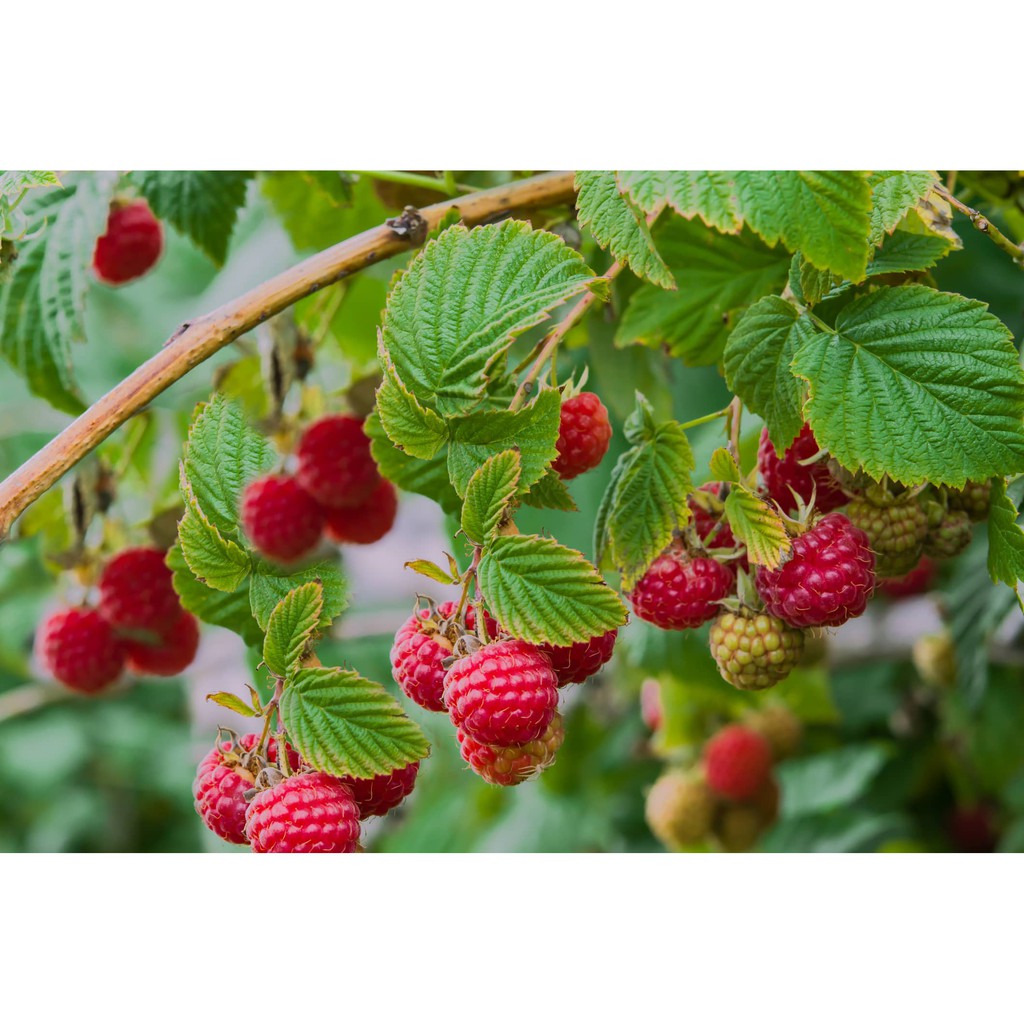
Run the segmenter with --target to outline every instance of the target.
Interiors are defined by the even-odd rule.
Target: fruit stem
[[[720,410],[686,422],[680,425],[682,430],[687,430],[729,415],[732,411],[732,404]]]
[[[730,431],[730,440],[729,445],[731,453],[738,467],[740,462],[739,447],[739,439],[742,414],[742,403],[739,397],[735,396],[729,406],[728,410],[731,416]]]
[[[482,556],[482,547],[474,544],[474,549],[473,558],[471,564],[463,578],[463,587],[459,602],[454,617],[455,621],[460,620],[467,601],[470,585],[475,580],[477,568]]]
[[[455,195],[458,191],[467,192],[477,191],[473,186],[455,185],[455,192],[451,191],[447,181],[426,175],[422,175],[406,171],[380,170],[361,170],[354,173],[377,180],[437,191],[446,195]],[[453,172],[444,172],[446,176]]]

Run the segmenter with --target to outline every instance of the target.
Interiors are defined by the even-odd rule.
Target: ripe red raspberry
[[[302,489],[294,478],[284,475],[266,475],[251,482],[244,491],[241,503],[241,520],[245,532],[255,548],[267,558],[285,563],[294,561],[313,550],[319,542],[324,524],[323,512],[314,500]]]
[[[249,843],[245,833],[246,791],[253,787],[256,775],[267,762],[276,763],[277,745],[275,740],[269,741],[266,760],[252,755],[259,742],[258,733],[244,735],[236,745],[229,740],[219,742],[199,763],[192,789],[196,810],[208,828],[226,841],[241,845]],[[300,763],[299,755],[288,745],[287,750],[292,770],[298,770]]]
[[[363,420],[344,415],[334,415],[319,419],[306,429],[297,448],[297,479],[304,489],[324,508],[350,508],[364,502],[379,485],[381,478],[370,451],[370,441],[363,430]]]
[[[542,735],[528,744],[509,746],[498,746],[483,744],[472,738],[462,729],[457,729],[457,740],[462,758],[467,762],[475,773],[493,785],[514,786],[533,778],[554,763],[558,751],[564,739],[564,730],[561,716],[557,712]]]
[[[371,544],[385,536],[393,526],[397,510],[397,493],[393,484],[383,478],[367,499],[355,506],[338,509],[325,508],[325,531],[328,538],[337,543]]]
[[[74,607],[56,611],[42,623],[37,638],[37,648],[41,661],[57,680],[71,689],[88,694],[99,692],[115,682],[123,671],[125,662],[124,646],[107,621],[94,608]]]
[[[878,590],[886,596],[895,600],[918,595],[927,592],[931,587],[936,575],[937,569],[936,563],[926,556],[922,556],[916,567],[911,570],[905,576],[878,580]]]
[[[704,749],[704,765],[706,781],[713,792],[725,798],[741,801],[754,796],[769,780],[772,763],[772,750],[767,740],[754,730],[741,725],[734,724],[723,728],[709,740]]]
[[[520,746],[536,740],[544,733],[554,716],[558,701],[557,680],[549,658],[530,643],[514,639],[491,643],[454,663],[445,676],[443,697],[453,724],[478,742],[497,746]]]
[[[156,263],[163,249],[163,231],[160,221],[156,219],[145,200],[140,200],[127,204],[112,204],[105,233],[97,240],[93,256],[93,268],[100,281],[107,284],[118,285],[142,276]]]
[[[822,513],[827,513],[845,504],[848,500],[829,470],[825,459],[803,466],[803,461],[814,457],[820,450],[809,424],[805,423],[801,431],[780,460],[766,430],[762,431],[758,453],[758,468],[769,496],[787,513],[795,510],[797,506],[794,490],[805,503],[810,503],[813,492],[815,496],[815,508]]]
[[[418,760],[389,773],[377,775],[370,779],[357,779],[351,776],[342,777],[342,781],[348,786],[358,806],[360,820],[372,816],[382,816],[400,804],[413,790],[420,765]]]
[[[132,639],[125,641],[128,669],[137,675],[174,676],[184,671],[194,660],[198,647],[200,636],[198,622],[192,614],[180,610],[171,625],[158,632],[153,642]]]
[[[972,539],[972,524],[968,512],[961,510],[949,510],[945,514],[939,524],[930,528],[924,540],[923,549],[925,556],[941,559],[953,558],[967,548]]]
[[[595,393],[584,392],[563,401],[561,405],[559,434],[556,443],[558,456],[551,465],[554,470],[563,480],[569,480],[597,466],[607,452],[612,432],[607,409]]]
[[[723,678],[738,689],[754,691],[769,688],[785,678],[800,661],[804,646],[804,635],[802,631],[788,626],[782,619],[763,613],[759,614],[742,610],[738,612],[725,612],[716,619],[710,630],[710,649]]]
[[[797,628],[837,626],[862,613],[873,591],[875,559],[865,534],[840,513],[832,513],[822,518],[811,530],[793,539],[790,560],[777,569],[757,568],[756,586],[769,613]]]
[[[845,511],[849,520],[866,534],[871,548],[875,555],[875,572],[878,577],[902,577],[919,562],[928,529],[928,516],[917,500],[897,500],[881,505],[865,495],[851,501]]]
[[[645,818],[652,833],[668,848],[673,849],[701,842],[710,831],[716,804],[715,797],[703,779],[671,769],[660,777],[649,792],[645,805]]]
[[[709,536],[718,524],[722,523],[708,543],[711,548],[737,548],[737,543],[730,527],[721,512],[716,513],[705,509],[698,499],[691,495],[687,500],[693,516],[693,523],[701,542],[708,541]],[[716,480],[702,485],[698,490],[719,499],[724,484]]]
[[[985,520],[988,516],[991,494],[992,480],[987,480],[980,482],[968,482],[962,490],[948,490],[949,508],[966,511],[972,522],[979,522]]]
[[[714,617],[719,611],[718,603],[731,592],[735,584],[735,576],[727,566],[710,557],[689,557],[684,553],[670,550],[657,558],[638,582],[629,596],[633,609],[639,617],[663,629],[680,629],[695,628]]]
[[[612,629],[598,636],[563,647],[544,644],[538,646],[550,659],[557,678],[559,687],[573,683],[581,683],[597,672],[612,656],[617,636],[617,629]]]
[[[165,553],[157,548],[139,547],[125,549],[113,557],[105,566],[98,582],[98,595],[97,610],[112,625],[120,629],[132,630],[163,629],[181,614],[180,600],[172,585],[172,572],[165,563]]]
[[[318,771],[288,776],[273,787],[256,794],[246,809],[245,830],[252,849],[258,853],[355,853],[360,833],[359,810],[351,791],[340,779]]]

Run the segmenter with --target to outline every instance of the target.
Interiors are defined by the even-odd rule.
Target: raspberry
[[[382,816],[400,804],[413,790],[420,765],[420,761],[416,761],[389,773],[376,775],[370,779],[357,779],[351,776],[345,776],[342,780],[349,788],[358,806],[360,820],[373,816]]]
[[[928,527],[927,514],[916,500],[892,501],[886,497],[887,504],[881,504],[864,496],[852,500],[847,507],[846,514],[850,521],[867,535],[870,546],[875,555],[875,572],[880,577],[900,577],[910,571],[919,561]]]
[[[554,716],[558,700],[557,679],[549,659],[533,645],[521,640],[506,640],[485,645],[473,653],[456,661],[447,672],[444,682],[444,701],[453,724],[477,742],[503,747],[524,745],[542,736]]]
[[[444,602],[432,613],[430,609],[422,609],[412,615],[397,632],[390,654],[393,676],[405,695],[427,710],[447,712],[443,699],[444,678],[447,671],[441,662],[452,655],[453,639],[439,630],[442,625],[446,625],[457,609],[454,602]],[[465,614],[466,630],[471,632],[475,627],[475,613],[470,607]],[[497,623],[484,611],[488,632],[492,639],[497,635]],[[454,636],[460,631],[457,626],[451,626]]]
[[[100,281],[107,284],[118,285],[142,276],[156,263],[163,249],[163,228],[143,199],[127,204],[111,206],[105,233],[97,240],[93,256],[93,268]]]
[[[940,559],[950,559],[961,553],[970,543],[972,536],[972,524],[968,512],[961,510],[949,510],[937,526],[930,528],[924,540],[923,549],[925,555]]]
[[[246,808],[245,831],[252,849],[258,853],[355,853],[360,833],[359,809],[350,789],[340,779],[321,772],[311,772],[288,776],[271,788],[256,794]]]
[[[931,587],[936,575],[937,566],[928,556],[922,556],[916,567],[904,576],[880,580],[878,584],[878,590],[886,596],[894,600],[898,600],[927,592]]]
[[[319,542],[324,525],[323,512],[317,504],[302,488],[294,478],[284,475],[266,475],[251,482],[244,491],[241,503],[241,519],[244,530],[255,548],[267,558],[286,563],[296,560],[314,549]]]
[[[815,508],[822,513],[827,513],[845,504],[848,499],[832,475],[825,460],[819,460],[808,465],[800,465],[803,461],[814,457],[820,450],[810,426],[805,424],[782,458],[777,455],[765,428],[761,433],[758,452],[758,468],[769,496],[787,513],[795,510],[798,504],[793,491],[808,505],[814,494]]]
[[[803,725],[800,719],[783,705],[769,705],[747,717],[744,724],[764,737],[771,747],[774,760],[779,761],[792,756],[798,751],[803,735]]]
[[[641,716],[644,723],[651,732],[656,732],[660,729],[664,719],[664,712],[661,694],[661,686],[657,678],[649,677],[642,682],[640,698]]]
[[[387,534],[393,525],[397,510],[397,491],[392,483],[383,479],[364,501],[355,506],[337,509],[324,508],[326,536],[337,543],[372,544]]]
[[[538,739],[523,745],[495,746],[480,743],[469,736],[461,728],[456,731],[462,757],[479,776],[489,783],[502,786],[514,786],[533,778],[554,763],[557,752],[565,738],[562,717],[557,712],[544,732]]]
[[[753,797],[768,780],[771,772],[772,752],[768,741],[758,733],[742,725],[735,724],[723,728],[707,742],[704,752],[704,764],[706,781],[713,792],[725,798],[740,801]]]
[[[563,647],[544,644],[538,646],[550,659],[558,680],[559,687],[569,684],[583,682],[598,671],[612,656],[617,636],[617,629],[612,629],[598,636]]]
[[[666,846],[672,849],[701,842],[710,831],[715,808],[715,799],[704,780],[675,771],[669,771],[660,777],[649,792],[645,806],[645,817],[651,832]]]
[[[965,853],[995,853],[999,837],[992,808],[985,804],[957,807],[948,816],[947,827],[951,842],[955,850]]]
[[[155,548],[140,547],[124,549],[107,563],[99,579],[97,610],[112,625],[121,629],[161,629],[182,614],[180,600],[172,585],[172,572],[165,563],[165,553]]]
[[[583,392],[566,400],[561,403],[559,434],[556,443],[558,456],[551,465],[553,469],[563,480],[569,480],[597,466],[602,460],[608,449],[612,431],[607,409],[595,393]]]
[[[735,853],[749,852],[755,845],[763,830],[761,816],[755,808],[745,804],[732,804],[722,806],[715,818],[713,829],[714,837],[724,852]]]
[[[658,557],[638,582],[629,596],[633,609],[639,617],[663,629],[679,629],[696,628],[719,613],[718,603],[732,591],[735,583],[735,576],[728,567],[714,559],[706,557],[689,557],[682,552],[670,551]]]
[[[179,611],[171,626],[157,633],[157,642],[149,643],[139,640],[125,640],[125,647],[128,659],[127,663],[129,670],[138,675],[173,676],[182,672],[194,661],[200,638],[198,623],[195,617],[187,612]]]
[[[722,676],[727,682],[741,690],[761,690],[773,686],[788,675],[799,662],[803,652],[804,636],[802,631],[789,626],[779,618],[767,614],[744,611],[735,612],[722,613],[715,621],[710,629],[710,649]]]
[[[97,693],[116,681],[124,669],[125,659],[124,646],[107,621],[94,608],[74,607],[60,610],[51,615],[41,624],[37,640],[37,648],[41,661],[57,680],[71,689],[84,693]]]
[[[306,429],[296,450],[297,460],[296,476],[302,487],[324,508],[352,508],[367,500],[380,483],[381,478],[370,451],[370,441],[363,430],[363,420],[342,414],[320,418]]]
[[[968,482],[962,490],[948,490],[949,508],[966,511],[972,522],[980,522],[987,518],[989,509],[992,481],[988,480],[980,482]]]
[[[791,556],[788,562],[776,569],[757,568],[756,586],[769,613],[797,628],[840,625],[863,612],[874,588],[874,559],[865,534],[840,513],[831,513],[820,520],[812,529],[793,539]]]
[[[196,810],[208,828],[226,841],[241,845],[248,843],[245,833],[246,791],[252,788],[257,774],[267,761],[275,764],[277,755],[277,741],[269,740],[266,760],[251,755],[260,740],[256,733],[244,735],[235,745],[230,740],[220,742],[199,762],[192,790]],[[288,745],[287,750],[292,769],[297,770],[301,761],[297,753]]]

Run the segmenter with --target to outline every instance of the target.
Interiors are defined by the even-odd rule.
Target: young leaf
[[[519,449],[510,449],[490,457],[474,472],[468,483],[462,512],[461,525],[466,535],[474,544],[487,545],[497,534],[497,529],[511,501],[517,493],[522,467]]]
[[[312,635],[322,618],[324,594],[322,584],[314,581],[302,585],[289,592],[275,607],[268,620],[263,648],[263,660],[271,674],[281,678],[289,678],[298,667]]]
[[[206,700],[214,703],[245,717],[255,717],[258,713],[238,696],[234,694],[223,691],[207,695]]]
[[[422,406],[401,381],[387,352],[381,347],[380,359],[384,372],[384,380],[376,394],[376,405],[381,424],[389,439],[398,450],[419,459],[428,460],[437,455],[445,445],[448,434],[445,422],[432,409]]]
[[[608,248],[618,261],[629,266],[637,275],[663,288],[672,289],[676,287],[672,274],[659,254],[643,213],[620,188],[614,171],[577,171],[575,178],[575,185],[578,193],[577,210],[580,226],[588,226],[602,248]]]
[[[790,264],[788,282],[791,290],[799,303],[807,307],[813,307],[826,296],[840,283],[840,278],[828,271],[820,270],[804,259],[800,253],[795,253]]]
[[[404,568],[408,568],[421,575],[442,584],[449,585],[457,582],[452,576],[436,564],[428,560],[420,559],[405,562]]]
[[[296,588],[309,583],[321,584],[322,590],[322,607],[317,628],[326,629],[348,604],[347,583],[336,562],[324,560],[296,571],[287,569],[258,559],[253,567],[249,596],[252,614],[262,630],[267,630],[272,613],[282,599]]]
[[[503,627],[518,637],[531,643],[548,643],[563,646],[589,639],[625,623],[627,613],[618,596],[580,552],[562,546],[552,539],[525,535],[496,537],[485,553],[478,568],[478,581],[490,611]]]
[[[790,303],[776,296],[767,296],[756,303],[745,313],[727,343],[724,356],[726,379],[730,387],[749,409],[763,418],[776,449],[781,451],[789,446],[802,428],[805,385],[790,369],[795,354],[806,341],[816,335],[814,327],[807,314],[802,314]]]
[[[793,357],[793,371],[808,380],[810,395],[806,410],[816,437],[848,470],[862,469],[876,480],[886,475],[909,486],[927,481],[961,488],[968,480],[1024,472],[1024,378],[1009,330],[980,302],[917,285],[879,289],[854,301],[837,315],[834,333],[818,333],[807,339]]]
[[[743,486],[736,484],[731,487],[725,502],[725,512],[731,529],[738,540],[747,546],[747,553],[750,563],[773,569],[779,566],[792,545],[778,512],[763,499]]]
[[[736,206],[732,176],[725,171],[617,171],[619,185],[646,214],[657,213],[667,204],[677,213],[688,220],[697,215],[709,227],[725,233],[734,233],[740,230],[741,222]]]
[[[247,577],[251,568],[250,558],[247,552],[234,542],[224,537],[206,516],[194,497],[190,494],[185,514],[178,524],[178,535],[181,552],[189,569],[197,579],[214,589],[228,593],[235,591]]]
[[[869,177],[872,199],[870,239],[872,245],[879,245],[886,233],[891,234],[906,214],[917,205],[918,201],[929,194],[939,177],[932,171],[873,171]]]
[[[997,478],[993,483],[988,523],[989,550],[988,555],[988,569],[993,582],[1002,582],[1016,590],[1019,581],[1024,580],[1024,531],[1018,521],[1018,510],[1006,491],[1005,479]]]
[[[378,684],[364,679],[355,672],[338,668],[317,667],[300,669],[282,693],[279,709],[291,742],[309,765],[334,775],[368,779],[379,774],[385,774],[428,756],[429,745],[420,728],[406,716],[399,704]]]
[[[245,205],[248,182],[255,176],[250,171],[134,171],[130,178],[158,218],[166,220],[189,238],[218,265],[223,264],[239,210]]]
[[[576,512],[578,508],[567,487],[558,474],[549,466],[538,482],[533,485],[527,493],[521,496],[521,500],[524,504],[537,508],[547,508],[561,511]]]
[[[713,480],[738,484],[740,480],[740,472],[734,456],[725,448],[720,447],[713,452],[710,461],[709,466]]]
[[[503,354],[520,333],[546,319],[550,310],[591,287],[604,287],[575,251],[552,233],[531,230],[524,222],[510,220],[473,229],[453,226],[423,248],[392,289],[383,323],[383,343],[402,382],[419,401],[445,416],[457,415],[478,404]]]

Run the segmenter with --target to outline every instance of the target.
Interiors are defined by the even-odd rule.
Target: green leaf
[[[709,464],[712,480],[738,484],[740,480],[740,470],[733,455],[725,448],[720,447],[713,452]]]
[[[1018,510],[1006,492],[1005,479],[998,478],[993,483],[988,522],[988,537],[989,541],[988,562],[989,573],[994,582],[1002,582],[1016,590],[1018,582],[1024,579],[1024,531],[1018,521]]]
[[[263,648],[263,661],[273,675],[283,679],[290,677],[300,664],[312,636],[323,616],[324,593],[322,584],[314,581],[302,585],[289,592],[275,607],[268,620]]]
[[[229,593],[235,591],[249,574],[251,568],[250,555],[232,540],[224,538],[216,526],[211,523],[188,486],[187,481],[183,480],[183,493],[186,503],[186,510],[178,525],[178,539],[182,554],[189,569],[197,579],[214,589]]]
[[[353,184],[337,171],[275,171],[261,173],[260,186],[287,232],[297,250],[319,251],[367,229],[380,225],[389,213],[374,195],[372,180],[362,179]]]
[[[218,265],[223,264],[239,210],[245,205],[248,182],[255,176],[252,171],[134,171],[129,178],[145,198],[157,217],[166,220],[188,237]]]
[[[547,508],[561,511],[576,512],[578,508],[567,487],[558,474],[549,466],[543,476],[530,489],[527,493],[521,496],[521,500],[524,504],[537,508]]]
[[[518,489],[522,466],[519,449],[511,449],[491,456],[472,475],[467,486],[461,521],[462,530],[474,544],[486,545],[496,536],[499,525]]]
[[[519,491],[526,491],[542,477],[550,464],[557,456],[556,441],[559,433],[561,398],[558,389],[544,388],[530,404],[517,411],[505,410],[482,411],[448,421],[451,438],[448,453],[448,468],[451,481],[458,493],[464,495],[472,476],[491,456],[515,447],[520,451],[521,473],[518,485]]]
[[[258,713],[243,700],[234,694],[222,691],[217,693],[207,695],[206,700],[214,703],[245,717],[256,717]]]
[[[531,643],[547,643],[563,646],[587,640],[626,623],[626,611],[620,599],[581,553],[539,536],[516,535],[497,537],[480,560],[477,578],[490,611],[501,625],[515,636]]]
[[[908,486],[928,481],[960,488],[968,481],[1024,471],[1024,377],[1008,329],[980,302],[917,285],[879,289],[854,301],[837,315],[834,333],[813,335],[802,344],[793,361],[793,371],[808,380],[810,396],[805,410],[817,439],[850,471],[861,469],[877,480],[884,474]]]
[[[928,194],[939,179],[933,171],[873,171],[868,180],[872,193],[870,241],[872,245],[878,245],[886,234],[892,232],[907,213],[917,205],[918,201]]]
[[[865,794],[869,786],[890,756],[886,749],[877,745],[865,745],[849,746],[783,763],[777,769],[783,797],[783,816],[788,818],[847,806]]]
[[[736,204],[733,179],[729,172],[719,171],[617,171],[619,187],[624,190],[643,211],[649,214],[658,212],[667,204],[677,213],[688,220],[698,215],[707,226],[725,233],[734,233],[740,230],[741,223]]]
[[[550,310],[591,287],[604,288],[579,256],[554,234],[532,230],[524,222],[510,220],[469,230],[459,226],[449,228],[419,253],[391,291],[383,325],[383,343],[401,380],[419,400],[445,416],[461,413],[479,403],[490,379],[503,368],[502,356],[520,333],[546,319]]]
[[[580,225],[588,227],[600,245],[608,249],[619,262],[629,266],[637,276],[644,278],[663,288],[674,289],[675,283],[672,274],[659,254],[643,213],[621,189],[614,171],[576,171],[575,184],[577,192],[577,214]]]
[[[734,176],[738,207],[744,221],[770,245],[780,241],[792,252],[800,251],[808,261],[821,269],[832,271],[855,282],[864,279],[870,250],[871,190],[867,172],[827,171],[738,171]]]
[[[884,237],[881,247],[874,253],[867,269],[868,276],[921,271],[931,268],[952,251],[953,247],[948,238],[942,236],[917,234],[901,230],[897,230]]]
[[[792,259],[789,272],[789,286],[797,300],[804,306],[813,307],[835,288],[840,279],[830,272],[818,269],[804,259],[800,253],[796,253]]]
[[[670,354],[696,366],[719,362],[728,335],[739,313],[757,299],[784,287],[791,257],[782,249],[771,249],[747,229],[736,235],[722,235],[698,222],[671,219],[655,232],[656,241],[678,283],[678,291],[670,292],[645,285],[632,295],[616,335],[616,346],[638,342],[653,348],[667,347]]]
[[[184,472],[198,502],[214,526],[225,535],[238,535],[238,507],[243,489],[253,478],[270,468],[275,458],[268,440],[247,425],[243,411],[239,405],[216,394],[208,403],[200,405],[190,427],[184,453]]]
[[[447,440],[448,432],[444,421],[432,409],[422,406],[401,381],[387,352],[382,347],[379,358],[384,371],[384,380],[376,394],[376,408],[384,431],[397,449],[419,459],[429,460],[439,453]]]
[[[56,172],[50,171],[30,171],[10,170],[0,172],[0,195],[17,199],[23,191],[33,188],[44,187],[61,187],[61,182]]]
[[[815,337],[815,329],[811,321],[790,303],[776,296],[767,296],[759,301],[746,312],[729,338],[724,355],[725,374],[728,385],[750,410],[764,419],[772,441],[778,451],[783,451],[790,445],[802,428],[805,384],[794,376],[791,367],[794,356],[804,343]]]
[[[415,572],[442,584],[449,585],[454,584],[456,581],[452,576],[435,563],[424,559],[417,559],[405,563],[405,568],[411,569]]]
[[[250,595],[251,613],[263,631],[268,629],[271,616],[279,603],[292,591],[306,584],[314,583],[322,585],[322,607],[317,627],[322,630],[328,628],[333,620],[344,610],[348,602],[348,589],[346,580],[335,562],[324,560],[296,571],[289,571],[282,567],[260,560],[255,563],[250,585]]]
[[[334,775],[368,779],[379,774],[386,774],[429,755],[429,745],[420,728],[406,716],[399,704],[378,684],[364,679],[355,672],[336,668],[319,667],[300,669],[283,692],[279,707],[291,742],[308,764],[317,769]]]
[[[748,558],[751,563],[773,569],[779,566],[792,546],[778,511],[762,498],[739,484],[734,484],[725,500],[725,512],[730,526],[736,538],[747,547]]]

